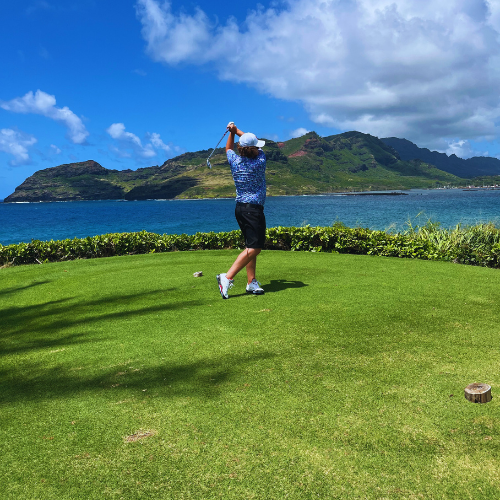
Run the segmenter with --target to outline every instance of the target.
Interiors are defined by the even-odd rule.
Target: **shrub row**
[[[362,228],[349,228],[339,222],[330,227],[277,227],[268,229],[265,249],[274,250],[323,252],[330,252],[438,260],[447,260],[460,263],[493,267],[500,267],[500,251],[499,232],[495,227],[488,226],[488,237],[476,238],[464,236],[465,232],[483,234],[475,227],[462,230],[461,237],[435,227],[431,230],[411,230],[404,233],[390,233]],[[142,231],[133,233],[114,233],[80,239],[76,238],[56,241],[45,241],[33,240],[29,243],[21,243],[16,245],[0,246],[0,265],[20,265],[146,253],[214,249],[242,249],[244,245],[240,231],[199,233],[192,235],[163,235]]]
[[[131,233],[113,233],[79,239],[79,238],[52,241],[33,240],[29,243],[23,243],[5,246],[0,246],[0,265],[10,264],[15,265],[30,264],[116,256],[160,252],[212,249],[235,248],[243,248],[243,242],[240,231],[235,231],[219,233],[197,233],[193,235],[175,235],[159,234],[142,231]]]

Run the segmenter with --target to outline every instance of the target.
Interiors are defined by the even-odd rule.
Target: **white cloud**
[[[487,151],[479,151],[473,148],[469,141],[463,140],[457,140],[449,143],[447,148],[444,152],[449,156],[453,154],[460,158],[469,158],[475,156],[489,156]]]
[[[14,156],[14,159],[9,163],[12,165],[19,165],[29,163],[30,159],[28,151],[28,148],[36,143],[37,139],[33,136],[13,129],[0,129],[0,151],[1,151]]]
[[[161,6],[156,0],[139,0],[136,5],[137,12],[143,23],[143,36],[148,42],[148,50],[152,58],[174,64],[189,59],[205,60],[204,49],[212,43],[212,36],[208,18],[203,11],[197,9],[193,17],[181,13],[177,18],[171,13],[170,2],[163,2]]]
[[[305,128],[301,127],[302,128],[298,128],[290,132],[290,137],[292,138],[296,138],[301,137],[309,132],[311,132]]]
[[[150,134],[150,141],[153,147],[164,150],[165,152],[169,152],[171,151],[171,147],[167,145],[161,140],[160,136],[161,135],[157,133],[154,133]]]
[[[179,63],[210,64],[222,79],[246,84],[276,98],[301,102],[316,123],[344,130],[354,129],[381,137],[390,136],[405,137],[428,147],[446,137],[467,140],[492,139],[498,132],[500,109],[498,90],[500,83],[500,2],[496,0],[331,0],[286,0],[268,9],[260,8],[249,13],[244,23],[238,24],[232,17],[224,24],[218,24],[198,8],[192,15],[174,12],[170,1],[137,0],[137,13],[142,25],[142,34],[147,43],[147,52],[154,60],[173,65]]]
[[[125,125],[122,123],[114,123],[106,130],[109,135],[118,142],[120,147],[112,146],[111,149],[118,157],[134,157],[137,159],[147,159],[157,156],[157,151],[161,150],[170,154],[172,147],[164,143],[158,133],[149,133],[145,135],[150,141],[143,146],[141,139],[136,135],[130,132],[125,131]]]
[[[122,140],[133,144],[136,146],[142,147],[140,139],[134,134],[129,132],[125,132],[125,127],[123,123],[114,123],[107,129],[107,133],[114,139]]]
[[[0,107],[5,110],[17,113],[29,114],[30,113],[42,115],[61,123],[68,129],[68,136],[71,141],[76,144],[84,144],[89,134],[81,119],[76,115],[67,107],[60,108],[56,107],[56,101],[55,96],[46,93],[38,89],[35,94],[31,91],[22,97],[15,98],[9,101],[0,101]]]
[[[51,150],[52,153],[57,155],[61,153],[60,147],[59,149],[56,145],[51,144],[50,146]]]

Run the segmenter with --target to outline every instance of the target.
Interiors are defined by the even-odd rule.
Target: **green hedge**
[[[265,249],[274,250],[324,252],[330,252],[437,260],[446,260],[460,263],[493,267],[500,267],[500,250],[499,231],[489,225],[487,237],[484,230],[478,230],[477,226],[463,230],[459,239],[457,234],[435,228],[431,231],[411,231],[395,234],[361,228],[350,228],[338,223],[330,227],[277,227],[268,229]],[[242,249],[244,245],[240,231],[199,233],[192,235],[162,235],[142,231],[134,233],[114,233],[80,239],[76,238],[57,241],[45,241],[33,240],[29,243],[21,243],[16,245],[0,246],[0,266],[30,264],[147,253],[213,249]],[[463,236],[472,233],[481,235],[481,238]]]

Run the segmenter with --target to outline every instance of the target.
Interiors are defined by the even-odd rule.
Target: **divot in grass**
[[[154,430],[148,430],[144,431],[140,430],[142,431],[137,431],[137,432],[124,438],[125,442],[135,442],[139,440],[144,439],[148,437],[152,437],[158,433]]]

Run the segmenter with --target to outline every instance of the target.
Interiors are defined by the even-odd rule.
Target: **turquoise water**
[[[151,232],[175,234],[213,231],[217,232],[238,229],[234,216],[234,199],[229,199],[206,200],[158,200],[125,202],[121,201],[104,201],[0,204],[0,243],[4,245],[37,239],[44,240],[83,237],[112,232],[128,232],[146,230]],[[500,226],[500,191],[425,190],[411,190],[404,196],[348,196],[334,195],[312,196],[272,197],[267,198],[265,211],[268,227],[279,226],[300,226],[306,224],[314,226],[328,226],[338,220],[349,226],[359,226],[377,229],[398,231],[404,229],[408,221],[422,225],[429,219],[440,222],[443,227],[451,227],[457,224],[476,224],[482,222],[493,222]]]

